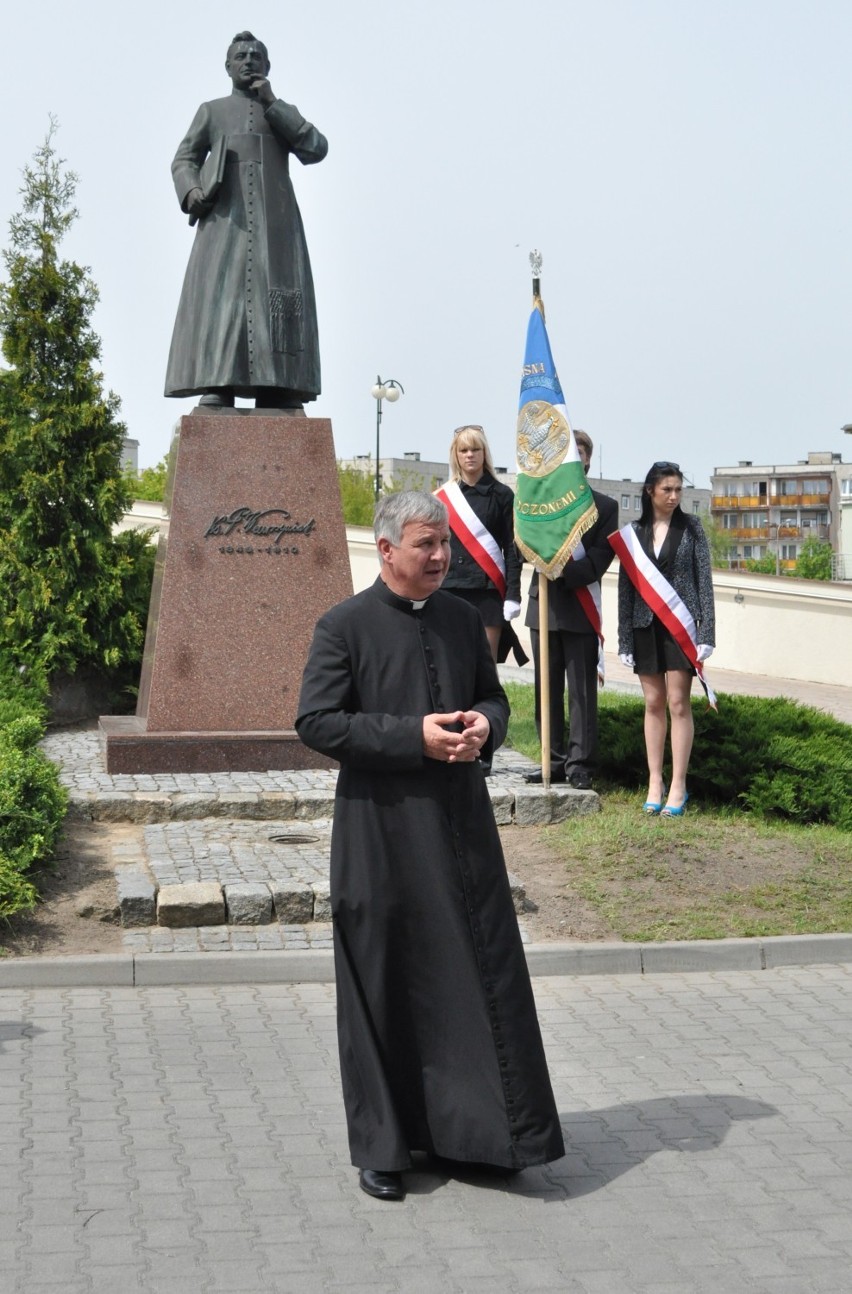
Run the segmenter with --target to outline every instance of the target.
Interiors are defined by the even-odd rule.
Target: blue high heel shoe
[[[642,811],[648,816],[656,816],[660,815],[663,806],[662,801],[656,802],[646,800],[642,806]],[[667,793],[667,787],[663,782],[662,794],[664,800]]]
[[[670,818],[684,816],[689,798],[687,792],[681,805],[676,807],[672,806],[667,806],[662,809],[660,816]]]

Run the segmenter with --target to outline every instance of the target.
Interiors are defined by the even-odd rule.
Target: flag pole
[[[538,577],[539,649],[538,671],[542,782],[545,789],[549,789],[551,784],[551,757],[550,690],[549,658],[549,579],[540,571]],[[542,258],[537,250],[530,254],[532,272],[533,307],[545,317],[544,304],[540,294],[540,278]]]

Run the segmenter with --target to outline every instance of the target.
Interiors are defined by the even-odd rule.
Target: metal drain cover
[[[321,837],[315,834],[294,832],[285,834],[274,834],[269,836],[269,840],[273,843],[295,845],[317,843]]]

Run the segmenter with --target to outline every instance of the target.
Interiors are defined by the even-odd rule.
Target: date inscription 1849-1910
[[[281,542],[284,536],[297,535],[309,536],[316,527],[315,517],[303,522],[294,521],[291,514],[285,509],[271,509],[256,511],[248,507],[239,507],[227,514],[215,515],[205,534],[205,538],[226,538],[232,542],[220,546],[219,551],[228,554],[252,555],[264,553],[271,555],[299,555],[299,548],[293,545],[287,546]],[[243,535],[249,542],[245,543],[233,543]],[[267,545],[252,543],[251,540],[268,540]]]

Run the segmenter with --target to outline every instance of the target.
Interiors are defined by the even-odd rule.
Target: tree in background
[[[10,220],[10,247],[3,253],[8,278],[0,287],[0,336],[8,368],[0,371],[0,648],[19,664],[43,668],[48,675],[87,667],[112,676],[139,664],[144,636],[154,554],[144,535],[133,531],[112,535],[130,500],[121,458],[125,428],[118,418],[119,400],[112,392],[104,396],[99,370],[100,342],[90,323],[98,292],[86,269],[59,257],[59,245],[78,214],[73,204],[77,181],[53,148],[57,122],[51,117],[48,133],[23,173],[21,211]]]
[[[730,565],[729,551],[731,543],[730,535],[710,513],[704,513],[699,518],[708,540],[711,554],[711,564],[714,569],[729,569]]]
[[[338,476],[344,520],[347,525],[372,526],[375,500],[374,485],[374,477],[351,466],[344,466],[338,461]]]
[[[746,559],[744,564],[746,570],[753,573],[768,574],[774,575],[779,573],[777,555],[772,551],[767,551],[761,558],[755,559]]]
[[[800,578],[819,580],[830,580],[832,576],[832,549],[830,543],[809,537],[802,545],[797,558],[794,574]]]
[[[168,468],[168,455],[154,467],[146,467],[137,474],[131,469],[127,469],[127,484],[132,499],[151,501],[164,501]]]

